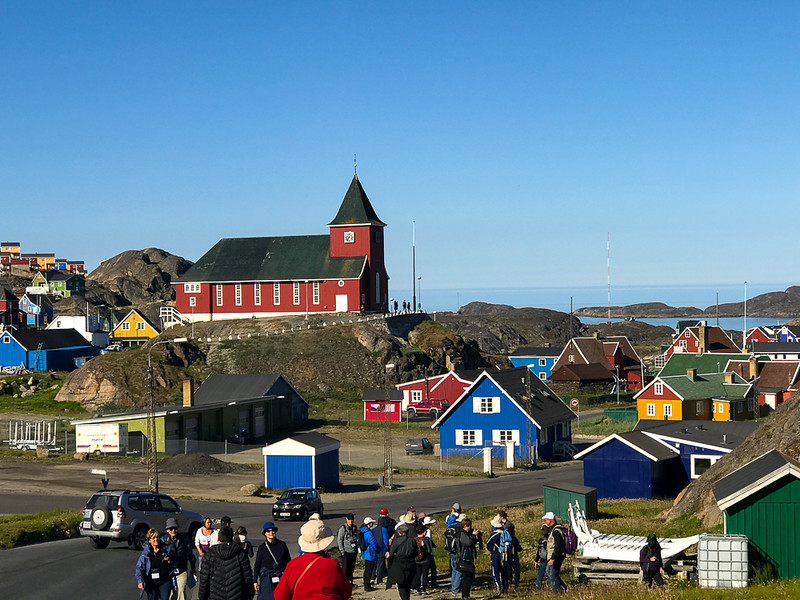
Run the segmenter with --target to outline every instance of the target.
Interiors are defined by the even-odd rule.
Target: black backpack
[[[363,531],[359,530],[358,535],[358,547],[363,555],[364,552],[368,549],[368,545],[365,539],[365,537]]]
[[[455,547],[455,541],[457,537],[457,531],[455,526],[450,526],[445,529],[444,535],[445,541],[445,547],[447,551],[451,554],[456,554],[457,550]]]

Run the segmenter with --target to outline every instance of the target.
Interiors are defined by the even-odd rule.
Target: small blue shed
[[[597,498],[672,498],[689,482],[679,452],[639,431],[613,434],[574,456],[578,459],[584,460],[584,485],[597,488]]]
[[[262,453],[264,457],[265,477],[265,488],[280,489],[291,487],[336,487],[339,483],[339,454],[340,442],[323,434],[315,433],[302,433],[263,447]]]

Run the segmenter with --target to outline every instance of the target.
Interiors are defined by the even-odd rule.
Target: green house
[[[719,481],[712,489],[719,507],[723,512],[725,534],[745,534],[749,541],[750,563],[766,561],[773,565],[780,578],[800,578],[798,555],[800,548],[800,462],[776,450],[772,450],[742,467]]]
[[[31,288],[37,288],[36,293],[49,294],[60,296],[65,298],[74,295],[85,296],[86,286],[84,276],[63,270],[38,271],[31,282]]]

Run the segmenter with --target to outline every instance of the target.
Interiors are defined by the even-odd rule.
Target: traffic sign
[[[571,406],[576,407],[579,405],[579,400],[576,398],[572,398],[570,402]]]

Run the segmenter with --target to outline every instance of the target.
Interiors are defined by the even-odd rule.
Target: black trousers
[[[648,569],[643,572],[643,581],[649,586],[647,587],[652,587],[653,581],[659,586],[663,586],[664,584],[662,576],[659,570],[652,570]]]
[[[431,555],[429,559],[429,587],[435,588],[438,587],[437,582],[437,573],[436,564],[433,556]]]
[[[423,563],[415,563],[415,572],[412,584],[412,588],[423,592],[427,590],[428,584],[428,573],[429,565],[427,561]]]
[[[345,552],[347,553],[342,554],[340,559],[341,561],[342,568],[347,579],[352,583],[353,581],[353,575],[356,563],[357,553],[349,553]]]
[[[473,573],[462,573],[461,586],[461,594],[462,600],[470,598],[470,591],[475,579],[475,575],[473,571]]]
[[[376,565],[375,572],[376,583],[382,583],[387,574],[386,560],[382,554],[376,559],[375,564]]]
[[[376,561],[370,561],[364,560],[365,566],[363,576],[363,584],[365,589],[371,587],[372,576],[375,568]]]

